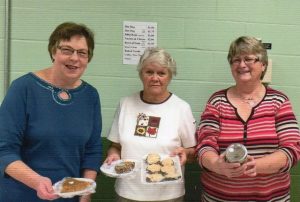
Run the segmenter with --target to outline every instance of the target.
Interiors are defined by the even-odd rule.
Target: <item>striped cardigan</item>
[[[290,168],[296,164],[300,157],[300,139],[299,128],[289,100],[286,95],[267,86],[263,100],[254,107],[249,118],[245,121],[240,118],[235,107],[227,100],[227,89],[216,92],[209,99],[205,109],[201,116],[201,121],[196,132],[198,144],[196,149],[201,167],[201,159],[203,154],[209,150],[215,151],[220,154],[225,151],[226,147],[232,143],[241,143],[245,145],[249,154],[255,158],[259,158],[269,154],[277,150],[283,151],[288,157],[288,163],[279,173],[271,174],[259,174],[255,177],[244,176],[236,178],[229,178],[209,171],[204,168],[201,176],[201,180],[203,187],[202,201],[290,201]]]

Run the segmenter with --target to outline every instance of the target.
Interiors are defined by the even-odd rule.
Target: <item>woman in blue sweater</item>
[[[100,166],[101,156],[101,121],[100,100],[97,90],[86,82],[80,79],[93,55],[94,45],[94,39],[92,31],[84,25],[70,22],[59,24],[49,38],[48,50],[52,61],[52,66],[39,71],[29,73],[13,81],[2,103],[0,111],[0,201],[21,202],[32,202],[49,200],[62,201],[90,201],[90,196],[75,197],[70,199],[63,199],[54,193],[53,184],[65,177],[83,177],[95,180]]]

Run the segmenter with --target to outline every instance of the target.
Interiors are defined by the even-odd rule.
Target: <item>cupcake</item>
[[[149,164],[155,164],[159,163],[161,158],[159,154],[155,153],[150,153],[152,154],[148,154],[146,159],[146,163]]]

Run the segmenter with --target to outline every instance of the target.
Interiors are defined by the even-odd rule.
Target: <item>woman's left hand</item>
[[[186,163],[187,159],[187,155],[184,148],[183,147],[179,147],[175,149],[171,154],[171,156],[175,156],[178,155],[180,160],[180,164],[183,165]]]
[[[247,162],[243,164],[246,166],[246,172],[245,170],[244,174],[250,177],[255,177],[257,175],[256,166],[256,162],[254,158],[255,157],[253,157],[249,155],[247,157]]]

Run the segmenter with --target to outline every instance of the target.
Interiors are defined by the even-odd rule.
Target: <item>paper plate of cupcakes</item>
[[[93,193],[95,193],[96,186],[96,182],[94,180],[86,178],[77,178],[68,177],[64,178],[53,185],[53,188],[56,194],[63,198],[71,198],[77,195],[85,195]]]
[[[130,159],[123,159],[125,160],[120,160],[114,161],[109,165],[106,163],[103,164],[100,168],[101,172],[110,177],[119,178],[121,178],[126,177],[135,173],[136,170],[137,172],[138,166],[138,161]]]
[[[161,154],[155,153],[150,153],[145,156],[144,155],[141,171],[141,177],[142,183],[147,184],[165,184],[181,182],[182,180],[182,174],[179,157],[177,156],[172,157],[168,155]]]

